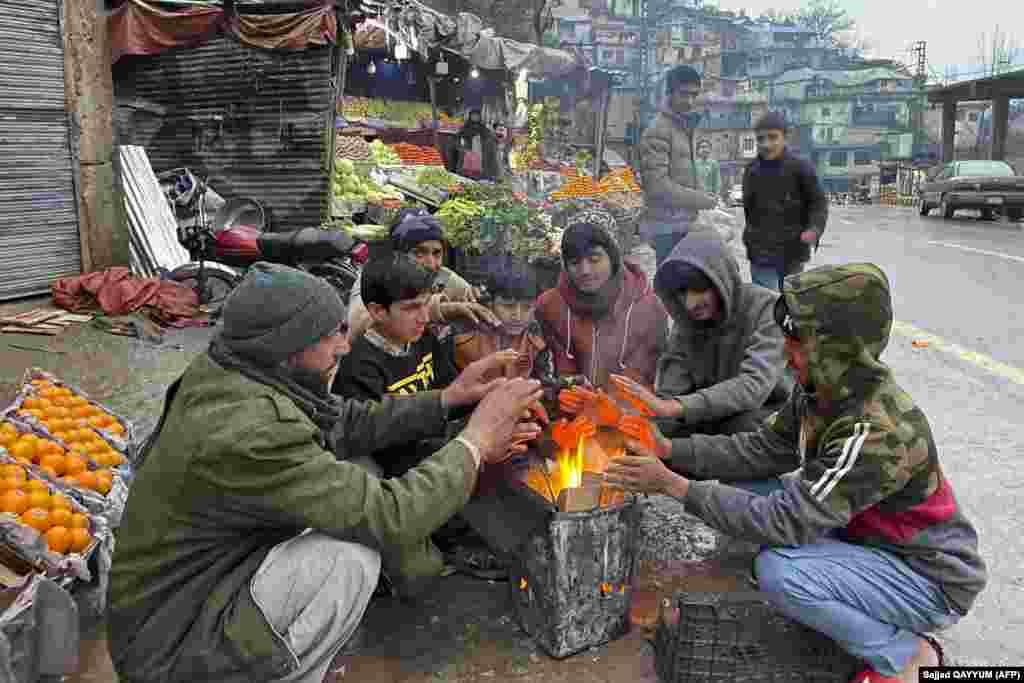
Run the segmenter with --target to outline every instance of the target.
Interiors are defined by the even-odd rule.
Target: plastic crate
[[[738,592],[734,593],[680,593],[670,605],[678,609],[678,624],[668,618],[670,610],[663,608],[659,618],[654,643],[656,666],[659,679],[666,683],[847,683],[864,665],[847,653],[828,637],[791,620],[774,609],[762,592]]]

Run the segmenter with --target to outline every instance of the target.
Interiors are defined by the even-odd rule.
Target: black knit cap
[[[497,298],[521,300],[533,300],[540,294],[540,288],[536,276],[519,267],[499,268],[490,274],[487,280],[487,290],[492,298]]]
[[[759,119],[754,127],[756,131],[779,130],[784,133],[788,131],[788,126],[784,116],[777,112],[768,112]]]

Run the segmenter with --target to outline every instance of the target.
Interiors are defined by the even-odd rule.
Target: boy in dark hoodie
[[[787,400],[792,384],[785,370],[782,334],[772,315],[776,296],[761,287],[742,282],[736,261],[727,245],[714,235],[693,233],[680,241],[655,277],[655,290],[674,322],[666,352],[660,356],[654,394],[627,382],[627,387],[657,413],[660,428],[671,437],[692,434],[732,434],[757,430],[763,420]]]
[[[657,359],[664,349],[667,333],[667,313],[650,287],[646,276],[635,266],[623,260],[618,246],[616,222],[609,212],[597,209],[586,209],[568,219],[561,246],[563,269],[557,287],[544,292],[538,299],[535,315],[545,340],[553,355],[556,373],[561,377],[583,375],[595,387],[606,386],[611,374],[625,375],[647,387],[654,386]]]
[[[816,249],[825,230],[828,214],[828,202],[821,188],[813,165],[790,154],[786,146],[787,123],[781,115],[771,112],[761,118],[755,126],[759,156],[746,169],[743,180],[743,198],[746,226],[743,238],[751,268],[753,283],[778,292],[783,278],[788,275],[801,272],[811,255],[811,245]]]
[[[631,455],[617,459],[608,470],[608,480],[638,491],[667,494],[683,502],[687,510],[729,536],[764,545],[754,564],[760,589],[787,617],[824,633],[869,667],[851,679],[852,683],[909,683],[918,681],[919,667],[941,665],[941,651],[933,640],[920,634],[949,627],[965,616],[987,581],[986,566],[979,553],[977,531],[958,506],[950,480],[945,475],[926,415],[896,382],[889,367],[879,359],[891,336],[893,312],[889,281],[877,265],[862,263],[818,268],[786,278],[773,314],[784,335],[787,361],[799,379],[790,401],[755,432],[729,436],[697,436],[672,441],[655,434],[653,450],[639,441],[626,442]],[[769,495],[753,494],[751,483],[775,483]]]

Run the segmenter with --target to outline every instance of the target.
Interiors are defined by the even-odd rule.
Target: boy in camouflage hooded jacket
[[[666,493],[682,500],[688,510],[725,534],[765,545],[754,563],[760,589],[789,617],[824,633],[871,667],[854,678],[855,683],[917,681],[918,666],[934,665],[936,657],[922,633],[948,627],[965,615],[986,582],[986,567],[979,554],[976,530],[962,513],[941,467],[928,420],[879,359],[888,342],[893,320],[889,283],[883,272],[871,263],[822,267],[787,278],[775,314],[786,337],[786,356],[801,380],[788,404],[767,419],[758,431],[731,436],[697,436],[671,441],[658,436],[657,456],[635,442],[628,448],[647,457],[627,457],[608,469],[608,478],[638,490]],[[729,480],[735,485],[690,480]]]

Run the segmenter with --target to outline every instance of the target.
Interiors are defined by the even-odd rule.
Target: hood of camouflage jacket
[[[889,341],[893,320],[893,312],[889,281],[881,269],[870,262],[837,266],[824,266],[786,277],[781,294],[809,356],[809,376],[816,392],[827,395],[833,411],[841,411],[844,404],[853,398],[867,395],[866,388],[876,386],[890,376],[890,370],[879,358]]]

